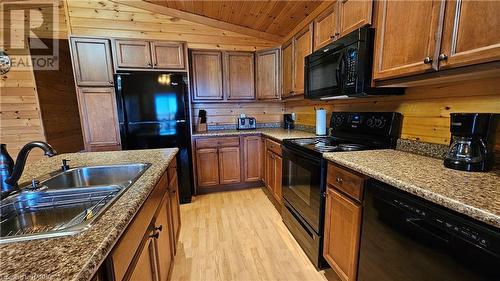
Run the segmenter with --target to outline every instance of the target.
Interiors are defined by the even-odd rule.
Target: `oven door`
[[[283,175],[282,179],[283,187],[283,197],[293,208],[317,233],[322,234],[323,223],[322,214],[324,211],[324,205],[323,190],[325,185],[326,175],[326,161],[320,157],[315,157],[309,153],[297,150],[291,147],[283,146]]]

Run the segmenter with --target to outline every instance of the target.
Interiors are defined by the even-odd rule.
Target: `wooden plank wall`
[[[337,111],[397,111],[403,114],[402,138],[448,145],[450,140],[449,123],[449,114],[453,112],[485,112],[500,113],[500,78],[488,78],[444,85],[408,88],[405,95],[396,97],[364,98],[322,102],[304,101],[286,101],[286,112],[297,112],[297,123],[315,126],[315,116],[314,107],[324,107],[328,112]],[[497,134],[497,150],[500,150],[500,130]]]
[[[241,50],[251,51],[279,45],[279,42],[273,42],[249,36],[180,19],[136,8],[106,0],[95,1],[89,0],[68,0],[70,22],[73,35],[88,36],[96,36],[142,38],[162,40],[187,41],[189,48]]]
[[[21,70],[13,69],[6,74],[0,77],[0,134],[1,142],[7,144],[8,150],[12,157],[16,157],[19,150],[22,146],[28,142],[36,140],[41,140],[45,141],[45,137],[40,114],[36,85],[34,77],[33,70],[25,68]],[[46,26],[42,25],[41,29],[46,31],[40,35],[50,37],[56,37],[60,39],[67,39],[67,26],[64,6],[61,0],[58,9],[58,16],[57,31],[51,30]],[[19,29],[24,25],[24,19],[12,19],[10,28]],[[29,162],[41,158],[43,154],[40,150],[34,150],[30,155]],[[8,54],[9,52],[8,46],[3,45],[5,41],[2,39],[0,49],[5,49]],[[1,25],[5,28],[0,31],[5,35],[5,29],[10,27]],[[0,19],[3,23],[3,18]]]
[[[236,118],[240,116],[241,113],[245,113],[247,116],[256,118],[257,123],[276,123],[283,122],[284,104],[279,102],[254,102],[250,103],[193,103],[193,124],[197,124],[198,114],[199,110],[203,109],[207,111],[207,125],[236,125]]]

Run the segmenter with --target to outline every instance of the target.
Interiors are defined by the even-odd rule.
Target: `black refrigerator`
[[[146,72],[133,72],[131,73],[119,73],[115,75],[115,83],[121,141],[123,150],[148,149],[178,147],[179,151],[177,158],[177,169],[179,185],[179,194],[181,203],[189,203],[194,190],[192,172],[192,164],[190,126],[187,78],[186,74],[172,73]]]

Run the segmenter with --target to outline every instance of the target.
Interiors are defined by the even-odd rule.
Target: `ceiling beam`
[[[140,0],[109,0],[112,2],[140,9],[147,10],[147,11],[181,19],[205,25],[250,36],[280,44],[284,40],[281,36],[233,24],[214,19],[178,10]]]

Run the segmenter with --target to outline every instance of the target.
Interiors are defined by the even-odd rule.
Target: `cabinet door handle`
[[[340,184],[343,183],[343,179],[342,178],[336,177],[336,182]]]
[[[441,53],[438,57],[438,61],[444,61],[448,59],[447,55],[443,53]]]
[[[159,232],[157,232],[153,234],[148,237],[153,238],[158,239],[159,237]]]
[[[429,57],[425,57],[423,62],[425,63],[423,64],[431,64],[433,60]]]
[[[107,82],[111,85],[113,85],[113,81],[112,82],[111,80]]]
[[[161,225],[157,227],[154,227],[154,229],[160,231],[161,232],[163,228],[163,226]]]

